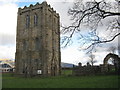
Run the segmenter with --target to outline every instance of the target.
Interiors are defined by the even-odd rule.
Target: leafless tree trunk
[[[95,63],[98,61],[94,60],[95,58],[95,54],[94,56],[91,52],[89,56],[89,61],[91,64],[92,67],[94,64]]]

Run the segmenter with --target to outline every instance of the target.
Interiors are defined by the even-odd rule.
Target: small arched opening
[[[104,59],[104,63],[103,61],[104,65],[105,72],[112,72],[110,71],[114,72],[112,71],[120,73],[120,60],[119,56],[115,54],[109,53]]]

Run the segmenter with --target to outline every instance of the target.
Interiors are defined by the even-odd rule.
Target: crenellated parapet
[[[46,9],[52,12],[54,12],[55,16],[59,17],[59,14],[57,13],[56,12],[53,8],[54,7],[51,7],[49,3],[48,5],[46,1],[42,2],[41,5],[38,1],[35,5],[31,4],[27,7],[28,6],[24,6],[22,9],[21,6],[18,10],[18,13],[21,14],[26,13],[24,12],[28,12],[39,9],[43,10],[41,9]]]

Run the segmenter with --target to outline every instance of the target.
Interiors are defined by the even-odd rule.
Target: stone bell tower
[[[59,14],[49,6],[45,0],[44,2],[40,3],[42,4],[36,3],[36,5],[32,5],[32,4],[28,7],[20,8],[18,9],[17,26],[17,30],[16,45],[16,49],[15,66],[15,70],[16,74],[24,74],[28,76],[35,75],[39,74],[45,76],[55,76],[60,74],[61,68],[61,62],[60,43],[60,19]]]

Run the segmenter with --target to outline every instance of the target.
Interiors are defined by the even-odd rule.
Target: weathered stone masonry
[[[53,76],[58,75],[60,74],[61,62],[60,43],[60,25],[59,18],[60,20],[59,14],[50,7],[51,6],[46,3],[48,2],[44,2],[40,4],[38,2],[35,6],[31,5],[28,7],[25,6],[23,9],[19,8],[18,10],[17,25],[17,29],[16,48],[16,56],[15,58],[16,74],[22,74],[26,73],[28,75],[37,75],[38,69],[41,73],[41,74],[46,76],[51,75]]]

